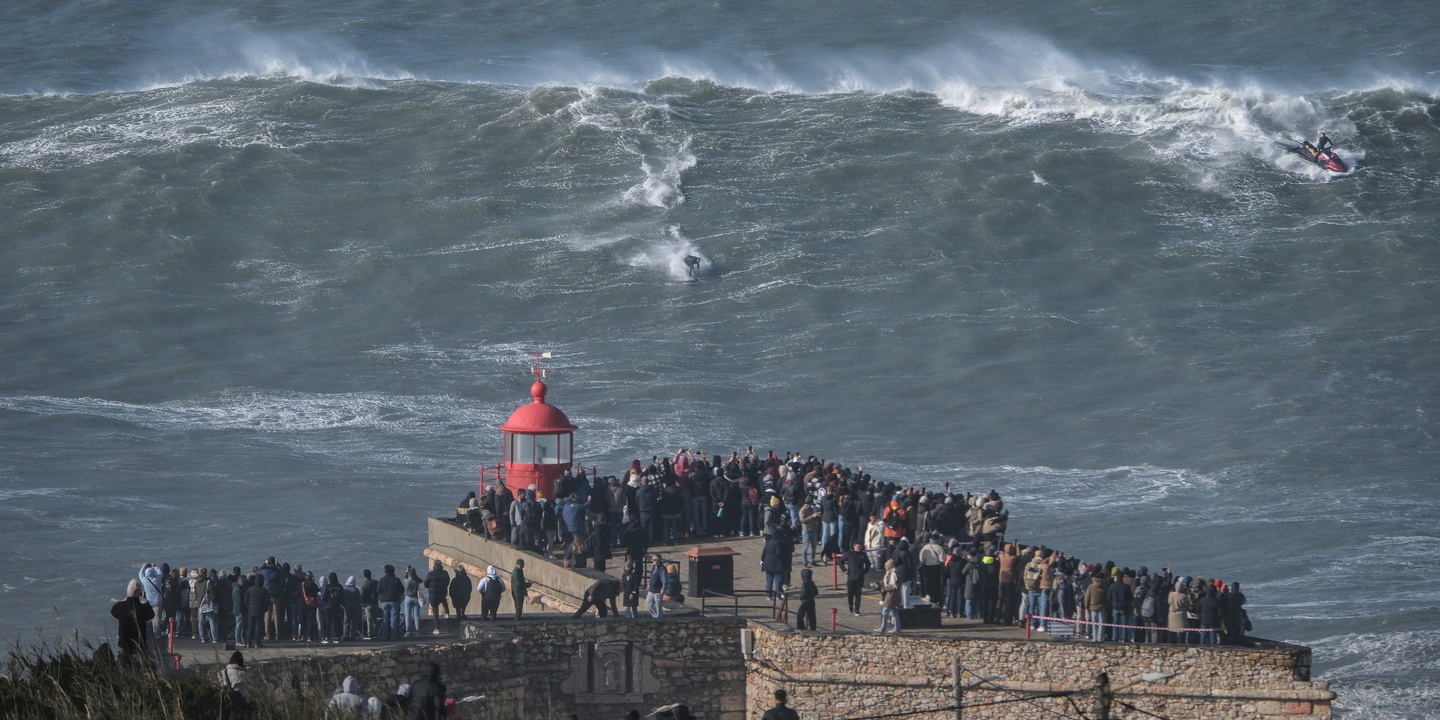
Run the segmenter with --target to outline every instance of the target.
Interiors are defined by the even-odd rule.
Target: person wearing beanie
[[[155,617],[155,612],[152,606],[144,600],[141,581],[136,577],[127,583],[125,598],[112,605],[111,614],[118,622],[119,659],[124,663],[131,664],[149,663],[149,624]]]

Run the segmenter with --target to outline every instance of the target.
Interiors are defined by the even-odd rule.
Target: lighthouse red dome
[[[564,431],[578,429],[571,422],[563,411],[545,401],[548,389],[544,382],[537,379],[531,386],[532,402],[517,409],[499,429],[508,432],[530,433]]]

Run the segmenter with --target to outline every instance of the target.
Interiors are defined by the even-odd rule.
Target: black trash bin
[[[725,546],[699,546],[687,550],[685,554],[689,560],[690,596],[698,598],[703,597],[703,592],[708,591],[730,595],[734,595],[734,559],[739,553]]]

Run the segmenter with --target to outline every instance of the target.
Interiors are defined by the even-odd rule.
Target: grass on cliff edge
[[[153,667],[135,667],[118,664],[104,654],[85,658],[73,651],[47,648],[24,650],[12,649],[0,680],[0,718],[7,720],[288,720],[311,720],[323,716],[329,698],[313,697],[296,691],[251,692],[249,699],[224,686],[210,672],[184,671],[168,673]]]

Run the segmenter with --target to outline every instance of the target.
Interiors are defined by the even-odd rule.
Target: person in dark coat
[[[122,663],[141,665],[149,663],[149,624],[155,617],[155,610],[142,599],[142,590],[138,579],[132,579],[127,586],[126,597],[112,606],[111,614],[118,622],[119,657]]]
[[[458,620],[462,622],[466,620],[465,610],[471,598],[473,589],[473,583],[463,566],[458,566],[455,575],[451,581],[449,591]]]
[[[249,647],[254,648],[263,647],[262,639],[265,634],[265,617],[267,612],[271,610],[273,602],[270,595],[264,586],[261,574],[252,574],[249,578],[245,593],[244,604],[248,618],[246,633]]]
[[[761,562],[761,570],[765,573],[766,579],[765,589],[768,599],[775,600],[783,593],[783,580],[787,569],[785,541],[778,532],[768,536],[762,549]]]
[[[864,548],[863,543],[857,541],[852,544],[851,549],[840,559],[840,568],[845,571],[847,580],[847,602],[852,615],[859,616],[861,612],[862,593],[866,576],[871,567],[868,555]]]
[[[1197,611],[1199,618],[1199,627],[1204,631],[1199,634],[1201,644],[1212,645],[1217,643],[1216,633],[1220,626],[1221,620],[1221,605],[1214,586],[1207,586],[1201,598],[1197,604]]]
[[[648,537],[636,518],[632,518],[624,530],[624,541],[626,549],[626,559],[640,563],[644,563],[648,553]]]
[[[812,631],[816,629],[816,599],[819,593],[818,587],[813,581],[811,568],[801,569],[801,579],[800,602],[796,617],[796,628],[803,630],[808,629]]]
[[[440,634],[442,606],[446,604],[451,580],[449,574],[445,571],[441,562],[437,560],[433,563],[431,571],[427,575],[424,581],[424,586],[428,592],[427,601],[434,624],[433,634]]]
[[[621,590],[621,583],[618,579],[607,577],[596,581],[586,589],[582,604],[572,617],[580,618],[592,607],[596,608],[598,616],[602,618],[607,617],[607,611],[613,611],[619,616],[615,601]]]
[[[764,713],[761,720],[799,720],[799,714],[787,705],[787,692],[783,689],[775,689],[774,694],[776,704]]]
[[[594,569],[602,572],[606,571],[607,561],[614,556],[611,551],[609,530],[606,515],[598,515],[590,531],[588,543]]]
[[[441,681],[441,670],[437,663],[429,663],[427,675],[412,684],[407,712],[407,720],[444,720],[445,714],[446,687]]]

